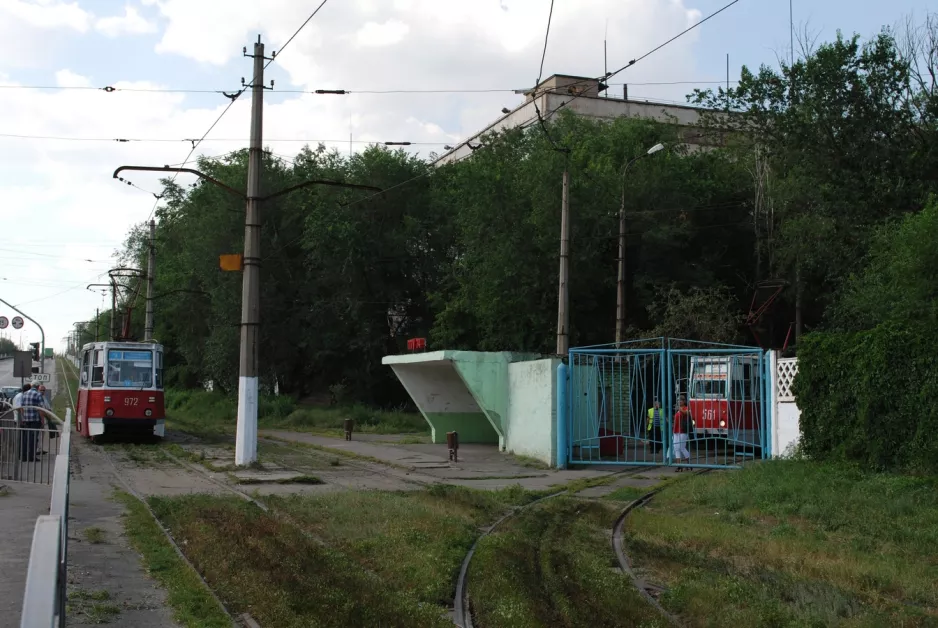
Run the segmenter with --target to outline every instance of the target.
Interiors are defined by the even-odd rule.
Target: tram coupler
[[[459,444],[458,437],[458,432],[454,431],[446,433],[448,451],[449,455],[449,460],[453,462],[458,462],[458,448]]]
[[[351,441],[355,423],[354,419],[344,419],[343,424],[344,424],[345,438],[346,441]]]

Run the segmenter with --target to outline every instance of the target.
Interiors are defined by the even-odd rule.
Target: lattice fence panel
[[[797,358],[784,358],[777,361],[777,371],[776,375],[777,381],[778,400],[781,402],[794,402],[795,398],[792,389],[793,382],[798,371],[798,363]]]

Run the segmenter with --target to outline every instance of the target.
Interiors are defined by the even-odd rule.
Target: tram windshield
[[[108,367],[107,386],[112,387],[125,387],[142,388],[152,386],[153,378],[153,352],[148,350],[109,350],[107,362]]]

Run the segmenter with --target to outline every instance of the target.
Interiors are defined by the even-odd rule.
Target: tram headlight
[[[152,409],[148,408],[147,408],[144,413],[146,417],[151,417],[153,412],[152,413]]]
[[[725,420],[721,420],[719,424],[721,428],[726,426],[726,424]]]
[[[112,408],[108,408],[105,413],[106,415],[106,416],[110,417],[114,415],[114,411]]]

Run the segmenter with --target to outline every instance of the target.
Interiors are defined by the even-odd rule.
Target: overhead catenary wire
[[[523,90],[520,88],[416,88],[358,89],[314,88],[312,89],[277,89],[276,93],[285,94],[331,95],[355,95],[359,94],[380,95],[484,94],[500,93],[513,94]],[[55,91],[98,91],[111,94],[124,92],[129,93],[168,93],[191,94],[215,94],[220,95],[229,94],[239,90],[182,88],[158,88],[114,87],[110,86],[102,87],[78,86],[0,84],[0,89],[44,90]],[[702,80],[645,81],[608,83],[609,86],[660,86],[683,85],[725,85],[725,80],[700,79]],[[560,90],[551,90],[559,93]]]
[[[176,162],[182,164],[191,163],[190,159],[195,149],[201,142],[205,141],[205,134],[198,140],[187,138],[151,138],[145,137],[133,138],[93,137],[37,135],[0,133],[0,137],[15,139],[61,141],[107,142],[128,143],[178,143],[187,142],[195,144],[184,162]],[[446,146],[448,142],[427,142],[403,140],[354,140],[355,144],[379,144],[389,146]],[[265,138],[263,142],[316,143],[338,143],[349,144],[349,139],[290,138]],[[212,138],[211,142],[236,142],[243,143],[249,141],[243,138]],[[233,154],[245,149],[238,149],[210,159],[215,159]]]

